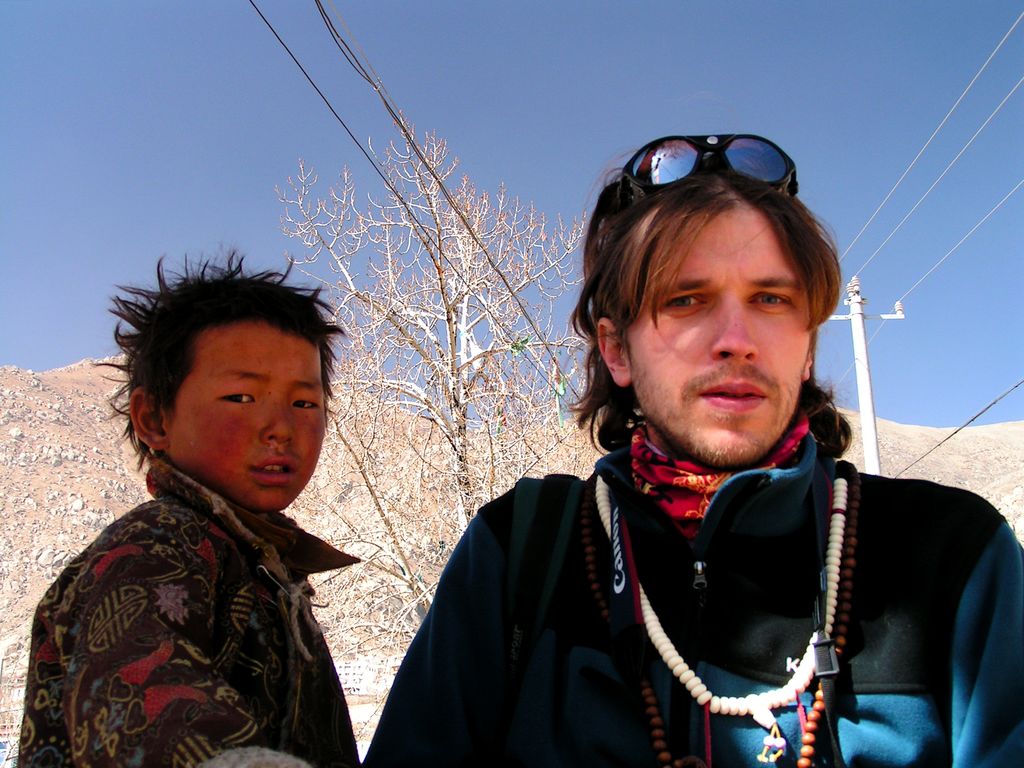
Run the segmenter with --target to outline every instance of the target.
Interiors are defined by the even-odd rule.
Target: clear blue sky
[[[601,175],[644,141],[670,133],[753,132],[773,138],[797,160],[802,199],[830,225],[844,251],[1024,8],[1013,1],[728,2],[333,2],[408,119],[445,137],[478,189],[495,189],[500,182],[550,215],[573,217],[591,205]],[[279,234],[281,207],[274,192],[304,159],[329,180],[349,165],[362,195],[382,192],[374,174],[246,0],[151,2],[0,0],[0,362],[40,371],[115,352],[107,308],[116,283],[150,283],[157,258],[216,252],[221,245],[239,247],[260,265],[284,266],[284,251],[296,245]],[[1024,375],[1024,314],[1021,310],[1024,188],[1016,193],[905,300],[908,320],[888,323],[870,345],[877,412],[884,419],[936,426],[957,426]],[[1024,177],[1024,91],[1021,87],[861,275],[870,313],[884,313]],[[843,263],[848,277],[859,269],[1024,74],[1023,21]],[[256,0],[358,136],[380,146],[397,135],[375,96],[339,55],[311,0]],[[855,406],[849,323],[830,323],[819,345],[818,373],[837,382],[842,403]],[[979,423],[1024,419],[1023,386],[988,413]]]

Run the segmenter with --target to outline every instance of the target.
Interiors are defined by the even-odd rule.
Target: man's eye
[[[231,394],[233,395],[228,395],[222,398],[231,402],[244,403],[249,403],[254,402],[254,398],[250,395],[246,394]]]
[[[689,307],[695,305],[697,302],[697,297],[692,295],[684,295],[671,298],[666,304],[670,307]]]
[[[772,294],[765,294],[760,297],[761,303],[772,305],[780,305],[789,303],[789,299],[783,296]]]
[[[303,409],[315,409],[320,407],[318,403],[311,401],[302,400],[298,400],[293,403],[295,407]]]

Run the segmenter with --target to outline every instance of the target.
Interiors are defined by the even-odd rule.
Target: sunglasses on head
[[[773,142],[755,135],[734,134],[723,136],[668,136],[650,142],[637,151],[623,169],[624,178],[642,193],[648,193],[699,172],[720,172],[728,170],[762,181],[789,195],[796,195],[798,189],[795,165],[789,156]]]

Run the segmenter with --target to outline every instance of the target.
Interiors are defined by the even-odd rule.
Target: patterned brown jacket
[[[310,607],[308,574],[349,565],[356,560],[302,530],[283,515],[257,516],[235,506],[158,460],[152,461],[148,479],[155,500],[139,506],[107,527],[63,572],[41,600],[34,620],[19,761],[24,768],[67,766],[192,766],[233,749],[263,747],[294,755],[320,768],[359,764],[346,703],[329,651]]]

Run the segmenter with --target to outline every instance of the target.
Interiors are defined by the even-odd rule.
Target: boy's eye
[[[246,394],[231,394],[233,395],[228,395],[222,398],[231,402],[244,403],[249,403],[254,402],[254,398],[250,395]]]
[[[320,407],[318,403],[311,401],[303,400],[299,400],[292,403],[295,407],[303,409],[315,409]]]

